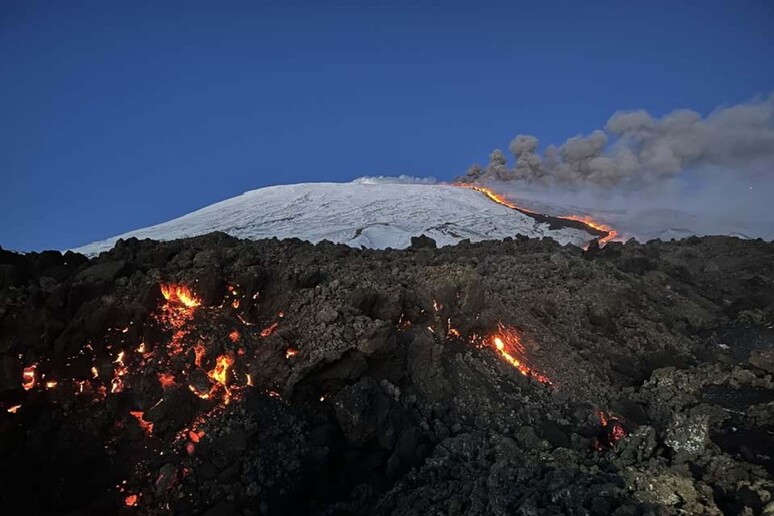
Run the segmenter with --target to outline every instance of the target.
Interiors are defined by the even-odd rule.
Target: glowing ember
[[[12,414],[16,414],[19,409],[22,405],[20,403],[19,405],[15,405],[8,408],[7,411],[7,412]]]
[[[123,391],[123,384],[122,380],[118,377],[114,377],[111,381],[111,393],[118,393]]]
[[[622,439],[629,434],[624,427],[622,420],[615,416],[600,410],[598,413],[600,420],[602,432],[601,436],[596,442],[594,447],[599,451],[612,448]]]
[[[232,307],[235,309],[238,309],[240,305],[240,300],[238,299],[234,299],[232,303]]]
[[[50,380],[45,383],[45,387],[48,389],[52,389],[56,387],[58,383],[58,382],[54,380]]]
[[[447,333],[447,337],[455,337],[459,338],[461,335],[459,331],[460,330],[458,330],[452,326],[451,318],[447,318],[447,326],[448,330]]]
[[[278,323],[274,322],[269,326],[261,331],[260,335],[265,338],[266,337],[270,336],[276,329],[278,327]]]
[[[497,332],[489,338],[491,344],[502,357],[510,364],[521,372],[525,376],[532,377],[545,384],[550,385],[551,381],[545,376],[536,372],[527,364],[526,351],[521,341],[520,337],[514,328],[506,327],[500,322]]]
[[[170,303],[178,303],[184,305],[185,307],[192,308],[200,306],[201,302],[191,291],[187,286],[176,284],[161,284],[160,287],[163,297]]]
[[[194,386],[190,385],[188,386],[189,390],[202,399],[208,400],[210,396],[209,392],[201,392],[197,390]]]
[[[195,359],[195,365],[200,368],[202,367],[202,360],[206,352],[205,348],[201,343],[197,343],[194,347]]]
[[[124,500],[124,505],[128,507],[133,507],[137,505],[139,496],[135,494],[131,494],[127,496],[126,496]]]
[[[23,379],[22,384],[24,390],[30,390],[35,386],[36,382],[35,369],[36,371],[36,364],[32,365],[24,368],[22,376]]]
[[[153,431],[153,423],[147,421],[143,419],[144,411],[130,411],[130,415],[136,418],[141,428],[142,428],[146,435],[150,436]]]
[[[501,195],[486,187],[462,183],[458,183],[454,185],[457,186],[477,191],[483,194],[495,203],[514,209],[531,214],[536,214],[536,213],[521,207],[509,201]]]
[[[175,379],[173,375],[169,373],[158,373],[157,377],[158,377],[159,382],[164,389],[169,388],[175,384]]]
[[[145,353],[146,349],[146,346],[144,342],[141,342],[136,350],[139,353]]]
[[[248,373],[246,374],[247,382],[246,386],[252,386],[254,385],[250,374]]]
[[[288,348],[286,351],[286,359],[288,359],[298,354],[298,351],[292,348]]]
[[[221,355],[216,360],[216,366],[207,374],[210,378],[224,386],[226,386],[228,372],[229,368],[233,365],[234,361],[233,357],[226,355]]]
[[[229,333],[229,339],[233,342],[235,343],[239,341],[240,337],[240,333],[236,330],[234,330]]]
[[[91,368],[91,372],[93,376],[95,379],[99,376],[97,368],[94,366],[92,367]]]

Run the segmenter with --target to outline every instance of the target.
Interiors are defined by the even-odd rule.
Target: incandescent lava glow
[[[187,286],[178,284],[170,283],[166,284],[162,282],[160,289],[163,296],[167,302],[181,304],[189,308],[193,308],[201,306],[201,302]]]
[[[586,216],[568,215],[570,216],[561,217],[570,220],[579,221],[596,230],[608,233],[599,239],[599,243],[603,244],[617,237],[618,232],[606,224],[596,221],[590,217]]]
[[[600,410],[598,414],[600,420],[602,432],[601,438],[596,440],[595,448],[599,451],[603,451],[606,449],[614,448],[619,441],[629,434],[624,427],[622,420],[615,416]]]
[[[153,433],[153,423],[147,421],[143,418],[144,412],[142,411],[129,411],[130,415],[136,418],[136,419],[146,435],[149,436]]]
[[[509,208],[519,210],[528,213],[536,213],[529,210],[527,210],[507,200],[500,194],[486,187],[463,183],[455,183],[456,186],[473,190],[483,194],[495,203],[505,206]]]
[[[169,373],[158,373],[157,376],[159,382],[164,389],[174,386],[175,382],[175,379],[173,375]]]
[[[265,328],[261,331],[260,336],[264,338],[269,336],[275,331],[278,326],[278,322],[274,322],[269,326]]]
[[[19,409],[20,409],[22,405],[18,404],[20,405],[15,405],[8,408],[7,411],[7,412],[12,414],[16,414]]]
[[[216,360],[216,365],[208,374],[210,378],[224,386],[226,385],[229,368],[233,365],[234,359],[228,355],[220,355]]]
[[[454,186],[470,189],[474,190],[483,194],[495,203],[520,211],[529,215],[538,215],[538,213],[524,208],[509,201],[502,195],[486,187],[462,183],[455,183]],[[567,216],[560,216],[555,218],[581,222],[595,230],[606,233],[606,235],[599,238],[599,243],[604,244],[618,236],[618,232],[609,226],[594,219],[588,216],[569,215]]]
[[[138,495],[134,494],[130,494],[124,498],[124,505],[127,507],[133,507],[137,505],[138,501]]]
[[[499,322],[498,329],[488,340],[491,346],[496,350],[498,354],[521,373],[525,376],[534,378],[540,382],[550,386],[552,383],[546,376],[535,371],[528,363],[526,356],[526,351],[521,341],[521,338],[514,328],[505,326]]]
[[[35,377],[36,364],[32,365],[24,368],[22,376],[22,386],[25,390],[29,390],[33,388],[36,384],[36,375]]]

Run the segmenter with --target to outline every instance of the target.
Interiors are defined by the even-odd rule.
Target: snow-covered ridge
[[[412,236],[424,234],[436,240],[439,246],[454,244],[463,239],[474,241],[503,238],[520,234],[532,237],[550,236],[559,242],[582,245],[593,237],[584,231],[567,228],[552,230],[528,216],[491,201],[479,192],[447,185],[446,184],[361,183],[308,183],[268,187],[246,192],[239,196],[219,202],[170,221],[85,245],[74,250],[90,256],[111,249],[119,238],[133,237],[166,240],[195,236],[219,230],[236,237],[252,239],[296,237],[316,243],[324,239],[353,246],[379,249],[408,247]]]

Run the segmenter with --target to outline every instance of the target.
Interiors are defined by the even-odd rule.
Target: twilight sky
[[[293,1],[248,2],[3,1],[0,10],[0,247],[22,250],[72,247],[170,219],[247,190],[274,184],[314,181],[347,181],[363,175],[416,175],[450,179],[475,162],[484,162],[495,145],[505,149],[517,133],[530,133],[550,143],[598,128],[617,110],[642,108],[657,116],[682,107],[706,113],[720,105],[733,104],[774,91],[774,1],[760,0],[685,2],[551,2],[485,1],[301,2]]]

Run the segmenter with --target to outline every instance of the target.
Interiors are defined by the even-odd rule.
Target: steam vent
[[[76,253],[0,253],[0,490],[9,514],[296,515],[574,514],[578,515],[773,514],[774,502],[774,243],[725,237],[692,238],[668,242],[593,242],[587,250],[545,239],[518,238],[438,247],[432,238],[418,237],[404,250],[357,249],[324,241],[314,245],[297,239],[249,241],[216,233],[188,239],[160,242],[130,238],[92,259]]]

